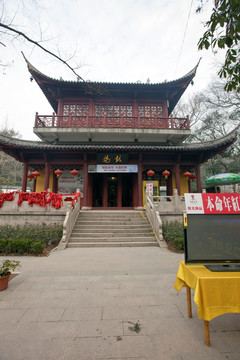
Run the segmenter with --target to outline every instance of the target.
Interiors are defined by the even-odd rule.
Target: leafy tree
[[[212,50],[217,50],[215,48],[226,49],[225,61],[218,74],[222,78],[226,79],[225,89],[228,93],[235,89],[240,94],[240,0],[215,0],[215,4],[209,21],[206,22],[207,29],[199,41],[198,46],[199,50],[212,48]],[[196,11],[200,11],[203,5],[203,0],[201,0],[201,5]]]
[[[185,116],[189,113],[192,133],[186,141],[189,142],[195,142],[210,141],[224,136],[239,125],[240,103],[240,94],[235,92],[225,93],[223,80],[213,80],[204,91],[196,93],[193,97],[186,102],[180,102],[176,108],[175,112],[175,116]],[[222,172],[240,172],[240,144],[238,139],[235,143],[224,152],[214,157],[204,164],[202,166],[201,172],[203,179],[214,174]]]
[[[21,186],[22,180],[22,173],[23,171],[22,164],[7,154],[3,152],[0,152],[0,187],[3,187],[10,188],[13,186]],[[13,129],[9,129],[5,124],[5,126],[0,132],[3,135],[18,138],[20,137],[20,134]]]
[[[8,3],[6,0],[0,0],[0,47],[4,47],[7,48],[7,44],[21,39],[34,46],[40,49],[45,53],[56,59],[65,65],[69,69],[77,76],[78,81],[83,80],[83,79],[75,70],[79,68],[79,64],[74,67],[69,63],[73,58],[72,54],[68,59],[64,59],[61,55],[54,52],[49,49],[45,46],[42,45],[44,41],[42,32],[40,30],[39,39],[36,39],[24,32],[17,26],[13,25],[14,18],[9,18],[7,11],[7,7]],[[23,10],[21,14],[23,17],[26,16],[24,11],[27,5],[34,5],[37,10],[38,4],[38,0],[21,0],[18,5],[16,1],[15,15],[22,10]],[[3,67],[9,66],[12,64],[10,63],[3,64],[0,59],[0,66]]]

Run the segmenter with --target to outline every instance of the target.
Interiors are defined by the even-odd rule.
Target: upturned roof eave
[[[136,91],[141,93],[142,91],[154,94],[154,93],[167,91],[170,93],[174,91],[177,94],[170,96],[169,112],[171,113],[173,109],[188,86],[196,74],[196,73],[200,60],[194,68],[184,76],[172,81],[167,81],[159,83],[116,83],[112,82],[74,81],[68,81],[60,79],[54,79],[44,74],[37,69],[28,61],[24,55],[23,55],[28,67],[29,71],[45,95],[55,112],[57,111],[57,96],[53,96],[54,88],[57,95],[56,88],[62,88],[81,91],[87,96],[90,90],[91,95],[97,95],[105,90],[107,94],[112,94],[117,91],[121,91],[125,92],[130,91]],[[48,89],[51,88],[51,91]]]
[[[86,143],[72,144],[52,144],[40,141],[32,141],[13,138],[4,135],[0,135],[0,147],[3,151],[9,149],[32,151],[102,151],[108,151],[112,150],[121,151],[129,151],[168,152],[196,152],[217,151],[229,146],[237,139],[237,135],[240,125],[225,136],[215,140],[198,143],[188,143],[177,145],[142,144],[113,144],[96,144],[92,143],[90,144]]]

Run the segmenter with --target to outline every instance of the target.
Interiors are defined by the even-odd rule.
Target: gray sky
[[[44,41],[42,45],[55,52],[60,51],[61,56],[65,59],[74,54],[74,60],[71,64],[76,63],[82,65],[77,71],[84,80],[114,82],[146,82],[148,77],[152,83],[174,80],[188,73],[202,57],[194,82],[194,86],[190,86],[183,97],[187,98],[196,92],[205,88],[211,79],[217,72],[217,64],[222,54],[213,55],[210,51],[197,51],[197,43],[204,31],[204,21],[209,19],[213,4],[210,0],[200,15],[195,12],[200,0],[39,0],[37,5],[34,0],[5,0],[3,20],[8,23],[12,20],[12,25],[38,41],[41,34]],[[75,76],[63,65],[30,44],[17,39],[13,42],[5,41],[6,47],[0,47],[1,63],[10,62],[10,67],[0,73],[1,86],[0,91],[0,128],[6,125],[20,132],[23,139],[35,140],[39,139],[32,133],[36,111],[41,115],[50,115],[53,110],[35,82],[30,82],[30,76],[21,53],[22,50],[28,59],[38,70],[55,79],[61,77],[65,80],[76,80]]]

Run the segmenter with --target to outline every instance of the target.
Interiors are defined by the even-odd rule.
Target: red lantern
[[[30,181],[34,178],[34,175],[32,174],[28,174],[27,177]]]
[[[70,173],[74,176],[77,176],[78,175],[78,171],[74,169],[74,171],[73,169]]]
[[[196,179],[196,175],[192,175],[189,177],[191,180],[195,180]]]
[[[37,171],[33,171],[35,172],[32,172],[32,176],[35,177],[41,176],[39,175],[41,174]]]
[[[152,170],[150,170],[147,172],[147,176],[151,177],[152,176],[156,173]]]
[[[187,171],[187,172],[184,173],[184,177],[186,177],[190,178],[190,177],[192,174],[191,173]]]
[[[162,174],[165,178],[166,180],[170,174],[171,173],[167,170],[166,170],[162,172]]]
[[[62,175],[62,171],[59,169],[57,170],[55,170],[54,173],[57,177],[57,178]]]

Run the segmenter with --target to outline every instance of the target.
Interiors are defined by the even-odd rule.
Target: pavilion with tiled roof
[[[226,150],[236,139],[237,133],[236,129],[218,140],[198,143],[188,143],[184,142],[191,133],[189,118],[174,118],[171,114],[178,101],[196,74],[197,66],[185,76],[173,81],[155,84],[127,83],[109,83],[56,80],[43,74],[35,68],[26,60],[29,72],[44,94],[54,110],[53,115],[42,115],[36,114],[34,132],[43,141],[30,141],[14,139],[0,134],[0,149],[24,164],[23,171],[22,189],[26,191],[29,171],[37,170],[41,175],[35,180],[34,190],[40,191],[49,189],[56,193],[62,187],[63,192],[72,191],[70,184],[79,185],[83,194],[83,206],[89,208],[111,208],[120,209],[139,208],[143,206],[145,189],[148,183],[153,183],[155,195],[159,194],[159,188],[166,188],[166,195],[172,195],[175,188],[180,196],[189,191],[190,180],[183,175],[190,172],[197,182],[197,191],[201,193],[200,165],[217,154]],[[70,173],[75,168],[78,173],[78,182],[72,180]],[[55,173],[58,168],[65,176],[65,184]],[[166,178],[163,174],[165,169],[170,173]],[[153,175],[149,176],[148,170],[154,171]]]

